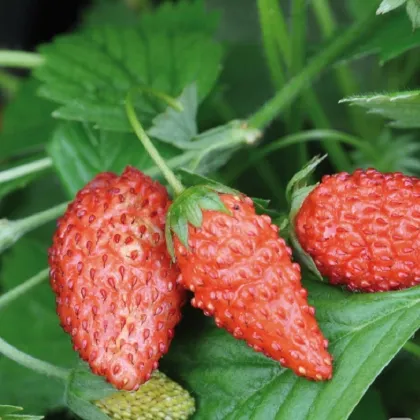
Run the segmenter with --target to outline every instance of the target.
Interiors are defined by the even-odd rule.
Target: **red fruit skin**
[[[180,308],[184,300],[184,293],[175,281],[179,273],[177,266],[172,264],[166,248],[164,233],[165,216],[170,203],[166,189],[161,185],[134,168],[128,167],[121,176],[110,173],[102,173],[97,176],[79,192],[58,224],[49,253],[51,286],[56,294],[57,312],[64,330],[71,335],[74,348],[89,365],[94,373],[103,376],[118,389],[135,390],[144,382],[148,380],[153,370],[157,368],[159,359],[167,352],[174,333],[174,328],[181,318]]]
[[[236,338],[245,340],[251,347],[278,361],[284,366],[292,369],[299,375],[318,380],[330,379],[332,375],[332,359],[326,349],[328,344],[321,332],[314,316],[314,309],[307,304],[307,291],[301,286],[300,265],[291,262],[291,251],[286,245],[284,240],[278,237],[278,229],[266,215],[260,216],[256,215],[252,200],[244,196],[239,197],[221,193],[220,198],[230,211],[231,215],[215,211],[203,211],[203,223],[199,229],[189,225],[189,250],[175,237],[175,251],[181,274],[178,282],[196,294],[191,304],[202,309],[206,315],[213,315],[217,326],[224,328]]]
[[[298,239],[302,247],[313,259],[320,273],[328,278],[332,284],[341,284],[353,291],[375,292],[402,289],[420,284],[420,180],[400,173],[381,173],[373,169],[357,170],[352,174],[342,173],[324,177],[319,185],[306,198],[295,220],[295,228]]]

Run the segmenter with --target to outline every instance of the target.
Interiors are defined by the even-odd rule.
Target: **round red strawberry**
[[[304,251],[310,256],[321,274],[327,277],[332,284],[342,284],[355,291],[374,292],[401,289],[420,284],[420,180],[400,173],[381,173],[373,169],[364,170],[358,169],[353,174],[341,173],[324,177],[321,183],[314,188],[304,200],[294,219],[294,225],[296,237]]]
[[[278,230],[267,215],[257,215],[251,199],[234,191],[203,186],[196,186],[185,190],[175,201],[168,213],[167,224],[168,241],[170,245],[171,230],[175,233],[174,250],[181,273],[179,282],[195,294],[192,304],[215,318],[216,325],[224,328],[236,338],[245,340],[251,347],[278,361],[299,375],[318,380],[330,379],[332,375],[332,359],[326,349],[328,343],[321,333],[314,316],[314,308],[308,305],[306,290],[302,286],[299,265],[291,261],[291,251],[278,235]]]
[[[161,185],[134,168],[128,167],[121,176],[110,173],[99,174],[79,192],[59,222],[49,253],[51,284],[56,295],[57,309],[64,330],[70,334],[75,348],[96,374],[105,376],[107,380],[119,389],[134,390],[150,378],[152,371],[157,368],[159,360],[167,351],[174,333],[174,328],[181,318],[180,308],[185,295],[176,282],[178,268],[172,264],[166,248],[164,233],[165,218],[170,202],[166,189]]]

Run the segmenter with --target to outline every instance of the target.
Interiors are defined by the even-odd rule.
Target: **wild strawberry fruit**
[[[149,381],[143,385],[135,392],[120,391],[95,402],[96,406],[103,412],[112,419],[138,420],[141,419],[159,419],[186,420],[195,412],[195,403],[193,397],[184,389],[161,372],[155,371]]]
[[[305,198],[294,219],[295,234],[300,246],[312,259],[320,273],[328,278],[332,284],[341,284],[354,291],[374,292],[401,289],[420,284],[420,180],[400,173],[381,173],[373,169],[364,170],[358,169],[353,174],[341,173],[325,177]]]
[[[181,318],[180,308],[184,299],[184,293],[176,283],[178,268],[172,264],[166,248],[164,233],[165,218],[170,202],[166,189],[161,185],[134,168],[128,167],[121,176],[110,173],[102,173],[97,176],[80,191],[60,220],[49,253],[51,285],[56,294],[57,310],[64,330],[70,334],[75,348],[83,360],[88,362],[93,372],[103,376],[117,388],[127,390],[134,390],[150,378],[152,371],[158,367],[158,361],[167,351],[174,333],[174,328]]]
[[[318,380],[330,379],[332,375],[332,358],[326,350],[328,343],[321,333],[314,316],[315,309],[308,304],[306,290],[301,286],[300,266],[291,262],[291,251],[278,235],[278,230],[267,215],[257,215],[251,199],[232,190],[222,187],[201,185],[188,188],[175,200],[168,213],[166,230],[168,243],[175,255],[181,271],[179,282],[195,294],[191,304],[202,309],[206,315],[212,315],[218,327],[223,327],[235,337],[244,340],[254,349],[278,361],[299,375]],[[172,245],[171,230],[175,235]]]

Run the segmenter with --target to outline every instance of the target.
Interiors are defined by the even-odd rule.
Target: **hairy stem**
[[[66,208],[68,203],[63,203],[61,204],[49,209],[35,214],[25,218],[14,221],[10,221],[6,219],[0,219],[0,252],[1,252],[13,245],[18,239],[26,233],[39,227],[46,223],[55,219],[62,215]]]
[[[244,163],[233,168],[231,172],[226,174],[225,179],[229,182],[237,177],[256,161],[273,152],[290,146],[304,142],[324,140],[345,143],[366,151],[370,156],[376,152],[369,143],[348,134],[333,130],[310,130],[289,135],[267,145],[254,153],[251,160]]]
[[[48,168],[52,167],[52,158],[46,157],[41,159],[28,163],[11,168],[0,172],[0,184],[34,173],[39,172]]]
[[[251,116],[249,120],[250,125],[259,128],[263,128],[272,122],[283,109],[293,101],[299,93],[313,81],[315,77],[319,75],[324,68],[329,64],[347,48],[363,36],[370,27],[370,22],[375,20],[375,14],[376,4],[366,7],[367,12],[364,18],[354,23],[345,31],[334,39],[331,43],[312,59],[306,67],[301,72],[291,79],[289,83],[282,88],[278,93]]]
[[[183,193],[184,188],[180,181],[176,177],[172,170],[168,166],[144,130],[137,117],[133,105],[131,92],[128,93],[126,100],[126,112],[130,123],[135,133],[151,157],[163,174],[168,183],[171,185],[176,195]]]
[[[48,279],[49,269],[44,269],[34,276],[30,278],[23,283],[11,290],[7,292],[0,296],[0,310],[8,304],[20,296],[26,293],[34,287]]]
[[[70,373],[67,369],[61,368],[44,361],[40,360],[29,355],[19,350],[8,343],[0,337],[0,353],[6,357],[14,361],[20,365],[40,374],[46,375],[50,377],[58,378],[65,381]]]
[[[31,69],[39,66],[44,63],[44,58],[40,55],[36,53],[22,51],[4,50],[0,50],[0,66],[8,67],[21,68]]]

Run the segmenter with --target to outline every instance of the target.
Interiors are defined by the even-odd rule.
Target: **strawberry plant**
[[[0,142],[0,419],[28,418],[139,419],[385,419],[392,417],[420,418],[419,394],[420,342],[416,334],[420,326],[419,246],[420,230],[419,84],[420,8],[417,0],[334,1],[322,0],[161,1],[157,6],[148,1],[94,0],[71,31],[39,46],[35,52],[0,49],[0,85],[3,96]],[[9,67],[27,69],[26,78],[6,72]]]

